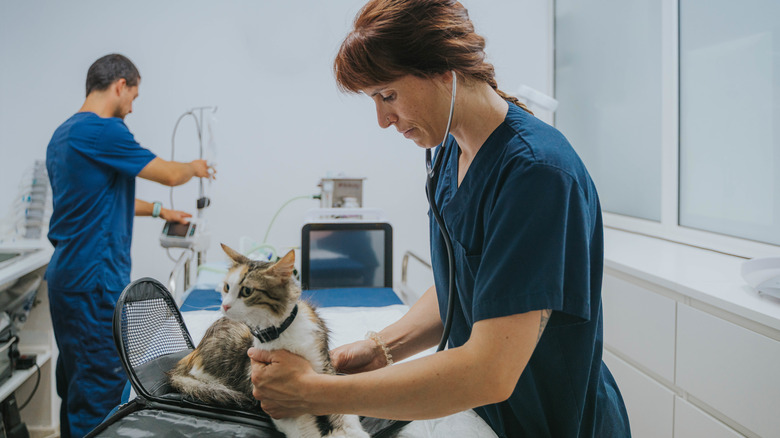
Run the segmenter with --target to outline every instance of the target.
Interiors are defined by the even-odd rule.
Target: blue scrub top
[[[618,388],[602,359],[602,319],[601,288],[603,261],[603,235],[600,206],[595,186],[579,157],[562,134],[510,102],[506,119],[488,138],[476,155],[459,187],[457,183],[459,147],[452,136],[446,145],[435,197],[453,244],[456,271],[455,284],[459,299],[449,340],[450,348],[461,346],[468,340],[474,323],[481,320],[552,308],[553,313],[542,336],[511,397],[506,402],[475,408],[476,412],[502,437],[630,437],[627,414]],[[448,285],[447,252],[438,226],[429,212],[433,269],[441,318],[446,316]],[[484,360],[503,360],[499,357]]]
[[[55,131],[48,146],[46,163],[53,193],[53,209],[48,236],[55,249],[46,276],[51,288],[61,290],[90,291],[100,287],[119,292],[129,283],[131,266],[130,254],[133,220],[135,212],[135,177],[155,156],[152,152],[140,146],[120,118],[102,118],[91,112],[80,112],[72,116]]]

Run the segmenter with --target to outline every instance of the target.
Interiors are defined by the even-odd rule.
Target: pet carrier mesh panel
[[[179,321],[164,299],[159,298],[144,301],[130,302],[125,303],[121,315],[122,331],[129,363],[132,367],[136,367],[152,359],[188,348],[193,348],[185,327],[181,326]]]
[[[276,430],[269,416],[260,409],[253,411],[230,407],[208,405],[182,396],[174,391],[168,382],[167,372],[182,358],[195,348],[174,299],[161,283],[151,278],[143,278],[128,285],[119,297],[114,316],[114,339],[125,370],[137,397],[120,407],[100,425],[88,434],[86,438],[101,437],[209,437],[254,438],[284,438],[283,434]],[[367,417],[360,420],[364,428],[373,438],[393,438],[405,423]]]

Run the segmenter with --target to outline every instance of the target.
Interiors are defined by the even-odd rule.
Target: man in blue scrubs
[[[47,148],[47,168],[53,192],[53,209],[48,237],[55,249],[46,273],[53,327],[59,352],[56,368],[57,391],[61,398],[60,428],[62,438],[83,436],[100,423],[106,414],[119,403],[126,378],[114,346],[112,331],[113,311],[119,294],[130,281],[133,215],[160,217],[168,221],[187,222],[188,213],[162,208],[161,203],[151,203],[135,199],[135,176],[170,186],[180,185],[195,177],[209,177],[209,168],[203,159],[187,163],[165,161],[139,145],[123,121],[138,94],[140,74],[131,61],[122,55],[112,54],[99,59],[87,70],[86,99],[80,110],[56,129]]]
[[[380,128],[392,127],[424,149],[437,147],[442,166],[436,173],[434,197],[453,247],[454,284],[450,284],[448,258],[439,224],[430,216],[431,258],[435,282],[400,320],[363,340],[331,351],[335,368],[351,376],[315,375],[306,362],[287,352],[250,349],[254,395],[275,419],[305,414],[343,413],[395,419],[423,419],[441,417],[471,408],[502,438],[630,438],[627,413],[616,383],[603,361],[601,284],[603,264],[603,243],[601,213],[596,189],[581,160],[561,132],[535,118],[521,102],[498,89],[493,66],[485,61],[485,40],[476,33],[465,8],[454,0],[370,0],[360,11],[333,64],[338,84],[345,90],[363,93],[373,99]],[[447,350],[415,360],[392,364],[437,344],[443,332],[450,285],[457,298]]]

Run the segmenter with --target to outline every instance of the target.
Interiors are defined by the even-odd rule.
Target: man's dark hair
[[[137,86],[140,79],[140,73],[133,63],[125,56],[118,54],[110,54],[100,58],[91,65],[88,71],[86,82],[86,93],[87,97],[92,91],[101,91],[106,89],[114,82],[119,79],[124,78],[128,86]]]

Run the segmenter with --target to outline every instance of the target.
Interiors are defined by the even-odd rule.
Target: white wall
[[[208,260],[223,259],[217,242],[235,245],[244,234],[260,241],[275,211],[293,196],[317,193],[316,183],[329,171],[367,177],[364,187],[364,205],[384,209],[394,227],[395,279],[399,279],[401,254],[409,249],[429,259],[423,151],[393,130],[383,131],[377,127],[373,104],[366,96],[343,95],[337,90],[331,69],[333,57],[363,0],[314,1],[172,1],[138,0],[131,2],[81,1],[77,2],[0,0],[0,201],[0,213],[10,206],[23,171],[36,159],[44,159],[46,146],[54,129],[82,105],[86,72],[93,60],[112,51],[127,55],[138,67],[142,76],[140,96],[126,122],[140,143],[165,159],[170,159],[172,127],[180,114],[193,106],[218,105],[218,179],[210,190],[214,206],[206,212],[214,238]],[[552,94],[551,0],[464,0],[479,33],[486,37],[488,57],[495,65],[500,88],[510,92],[522,83]],[[157,242],[162,221],[140,217],[135,223],[132,278],[149,276],[165,281],[173,265]],[[268,240],[278,248],[298,246],[303,214],[319,202],[302,200],[294,202],[280,214]],[[193,123],[185,119],[178,132],[175,159],[181,161],[197,158]],[[139,179],[136,196],[149,201],[161,200],[168,206],[168,188]],[[176,208],[195,211],[196,181],[175,190]]]

